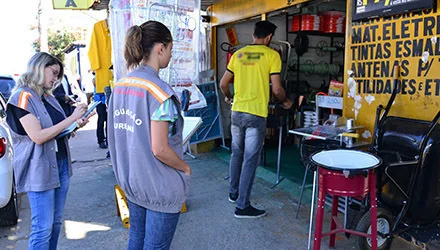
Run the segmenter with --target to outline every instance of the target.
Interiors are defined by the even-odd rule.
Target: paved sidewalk
[[[299,220],[294,218],[297,198],[288,191],[289,183],[284,181],[274,189],[270,189],[274,183],[261,178],[264,170],[259,167],[251,198],[253,205],[267,210],[267,216],[259,219],[237,219],[233,217],[234,205],[228,201],[228,183],[224,178],[228,173],[228,164],[213,153],[199,154],[196,159],[185,157],[193,169],[190,194],[187,202],[188,212],[181,215],[171,249],[307,249],[309,206],[303,204]],[[59,242],[59,249],[65,250],[94,249],[126,249],[128,238],[128,229],[123,228],[121,221],[116,215],[116,209],[114,191],[115,180],[109,159],[105,158],[106,150],[97,148],[94,126],[94,120],[84,128],[70,142],[74,163],[74,174],[71,180],[64,217],[64,222]],[[23,195],[21,207],[20,222],[15,228],[0,228],[0,249],[27,249],[30,221],[30,214],[27,197]],[[335,249],[356,249],[354,237],[347,239],[342,234],[338,234]],[[328,239],[324,239],[321,249],[328,249]],[[330,228],[326,222],[324,230]],[[326,214],[327,220],[330,214]]]

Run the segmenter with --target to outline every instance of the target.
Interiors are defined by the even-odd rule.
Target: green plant
[[[63,50],[67,47],[66,46],[73,42],[77,41],[77,34],[72,33],[64,29],[62,30],[53,31],[49,30],[48,33],[48,41],[49,53],[57,57],[62,61],[64,60],[64,54]],[[36,52],[40,52],[40,39],[37,39],[33,42],[32,46]]]

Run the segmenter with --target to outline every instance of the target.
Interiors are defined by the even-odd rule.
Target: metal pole
[[[187,151],[184,153],[194,159],[196,159],[196,156],[193,155],[191,151],[190,145],[191,144],[187,143]]]
[[[307,176],[309,169],[308,171],[309,164],[308,164],[304,167],[306,167],[303,180],[302,186],[301,188],[300,195],[297,207],[296,214],[295,218],[298,219],[298,215],[300,210],[300,208],[302,201],[303,194],[306,180]],[[313,194],[312,195],[313,197]]]
[[[77,52],[77,56],[78,68],[78,74],[80,78],[80,80],[78,84],[79,84],[79,87],[81,91],[83,90],[82,81],[81,67],[80,52],[80,48],[78,45],[76,48]]]
[[[277,176],[275,184],[271,187],[271,189],[275,188],[284,178],[284,177],[280,179],[280,162],[281,156],[282,138],[283,129],[282,122],[282,118],[280,118],[280,121],[281,125],[279,128],[279,139],[278,148],[277,165]]]
[[[308,245],[307,249],[310,250],[311,248],[311,240],[313,221],[314,208],[316,192],[316,187],[317,171],[319,170],[315,170],[314,173],[313,183],[312,194],[312,198],[310,214],[309,230],[308,241]]]
[[[347,217],[348,211],[348,196],[346,196],[345,199],[344,214],[344,229],[348,228],[347,227],[347,219],[348,215]]]

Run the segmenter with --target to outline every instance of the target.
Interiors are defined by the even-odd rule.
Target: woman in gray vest
[[[139,26],[135,25],[127,31],[124,53],[128,68],[133,70],[115,84],[108,108],[108,117],[109,123],[108,132],[109,146],[114,172],[118,183],[128,199],[128,204],[130,215],[130,234],[128,249],[169,249],[176,228],[180,210],[188,195],[191,170],[189,165],[183,159],[183,148],[182,141],[183,119],[181,115],[181,106],[173,89],[165,82],[159,78],[159,69],[167,67],[171,57],[171,51],[173,46],[171,33],[164,24],[154,21],[148,21]]]
[[[28,63],[26,72],[20,76],[15,89],[9,100],[7,108],[7,121],[10,127],[15,152],[19,152],[14,155],[14,173],[16,189],[18,193],[26,192],[29,199],[32,216],[31,229],[29,240],[29,249],[56,249],[61,226],[61,221],[69,184],[69,179],[72,173],[69,148],[67,138],[54,138],[62,131],[77,121],[79,125],[83,125],[88,121],[80,119],[87,110],[87,104],[79,104],[70,116],[66,118],[65,113],[51,92],[63,76],[63,65],[59,59],[47,53],[41,52],[34,55]]]

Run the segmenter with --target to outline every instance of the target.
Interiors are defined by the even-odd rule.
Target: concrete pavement
[[[303,204],[298,221],[294,218],[297,198],[284,188],[290,186],[283,182],[275,189],[269,189],[274,184],[257,176],[254,186],[251,200],[254,206],[268,210],[267,216],[259,219],[237,219],[233,217],[234,205],[228,201],[228,182],[223,179],[228,173],[228,163],[218,159],[214,153],[198,154],[196,159],[185,157],[193,169],[190,194],[187,202],[188,212],[181,215],[171,249],[307,249],[309,206]],[[95,121],[91,121],[87,126],[78,132],[76,137],[70,140],[74,172],[70,185],[64,217],[62,232],[59,241],[59,249],[126,249],[128,238],[128,229],[124,229],[116,211],[114,191],[115,180],[112,170],[110,160],[105,158],[106,150],[97,148],[95,132]],[[27,249],[30,221],[30,213],[26,195],[22,197],[20,221],[16,227],[0,228],[0,249]],[[342,234],[338,234],[335,249],[356,249],[354,237],[347,239]],[[327,249],[329,239],[324,239],[321,249]],[[324,226],[325,230],[329,229],[328,222]],[[258,174],[262,171],[259,167]]]

